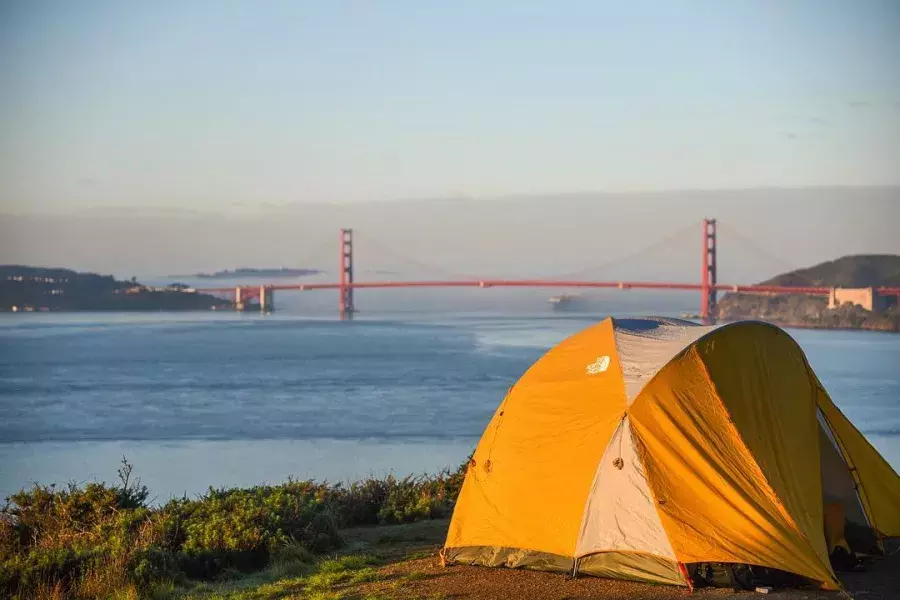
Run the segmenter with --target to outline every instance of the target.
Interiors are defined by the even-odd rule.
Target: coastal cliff
[[[900,332],[900,313],[895,298],[887,298],[885,310],[871,311],[855,304],[844,304],[831,309],[827,298],[814,296],[767,294],[727,293],[718,302],[716,316],[719,320],[757,319],[791,327],[835,329],[861,329]],[[857,255],[844,257],[807,268],[781,274],[759,284],[766,285],[853,288],[875,288],[883,286],[894,287],[900,286],[900,255]]]

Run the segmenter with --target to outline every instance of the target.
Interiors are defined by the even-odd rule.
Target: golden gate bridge
[[[719,283],[717,275],[717,223],[715,219],[703,219],[702,224],[700,282],[674,282],[543,278],[494,278],[464,277],[459,279],[431,280],[355,280],[354,273],[353,229],[341,229],[339,240],[339,278],[338,282],[246,285],[195,288],[197,292],[230,295],[237,310],[244,310],[252,300],[257,300],[262,311],[268,312],[274,309],[274,295],[276,291],[299,291],[336,290],[338,294],[338,313],[341,320],[351,320],[356,310],[353,291],[363,289],[419,288],[571,288],[667,290],[700,291],[699,317],[705,321],[715,317],[717,297],[719,291],[764,294],[789,294],[819,296],[830,296],[834,288],[815,285],[751,285]],[[878,287],[873,291],[880,295],[894,295],[900,299],[900,287]]]

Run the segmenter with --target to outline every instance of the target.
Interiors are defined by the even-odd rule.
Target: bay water
[[[509,386],[545,351],[569,335],[603,318],[602,314],[560,315],[541,307],[529,313],[451,312],[375,314],[347,323],[288,311],[265,316],[229,313],[97,313],[0,315],[0,498],[33,483],[114,481],[118,464],[125,456],[159,503],[173,496],[200,494],[208,488],[284,482],[288,477],[346,482],[372,475],[430,473],[456,467],[466,459]],[[837,404],[895,468],[900,471],[900,336],[875,332],[790,330]]]

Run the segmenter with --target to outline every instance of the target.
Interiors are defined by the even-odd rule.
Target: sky
[[[453,2],[411,1],[355,2],[99,1],[4,0],[0,5],[0,213],[60,215],[96,207],[158,207],[217,212],[254,211],[287,204],[352,203],[421,198],[482,198],[555,193],[822,186],[871,186],[900,184],[900,4],[894,0],[816,0],[576,2]]]

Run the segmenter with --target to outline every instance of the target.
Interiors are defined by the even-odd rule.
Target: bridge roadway
[[[704,286],[699,283],[626,281],[582,281],[527,279],[472,279],[468,280],[379,281],[367,281],[348,283],[262,284],[265,287],[278,291],[297,291],[328,290],[345,288],[358,289],[465,287],[487,288],[500,287],[569,288],[645,289],[654,290],[677,290],[696,291],[703,290]],[[707,287],[711,290],[732,292],[819,295],[829,295],[831,287],[753,285],[711,284]],[[198,292],[211,293],[221,293],[234,292],[236,286],[195,288]],[[875,290],[882,295],[900,295],[900,287],[880,287]],[[256,284],[247,288],[260,287]]]

